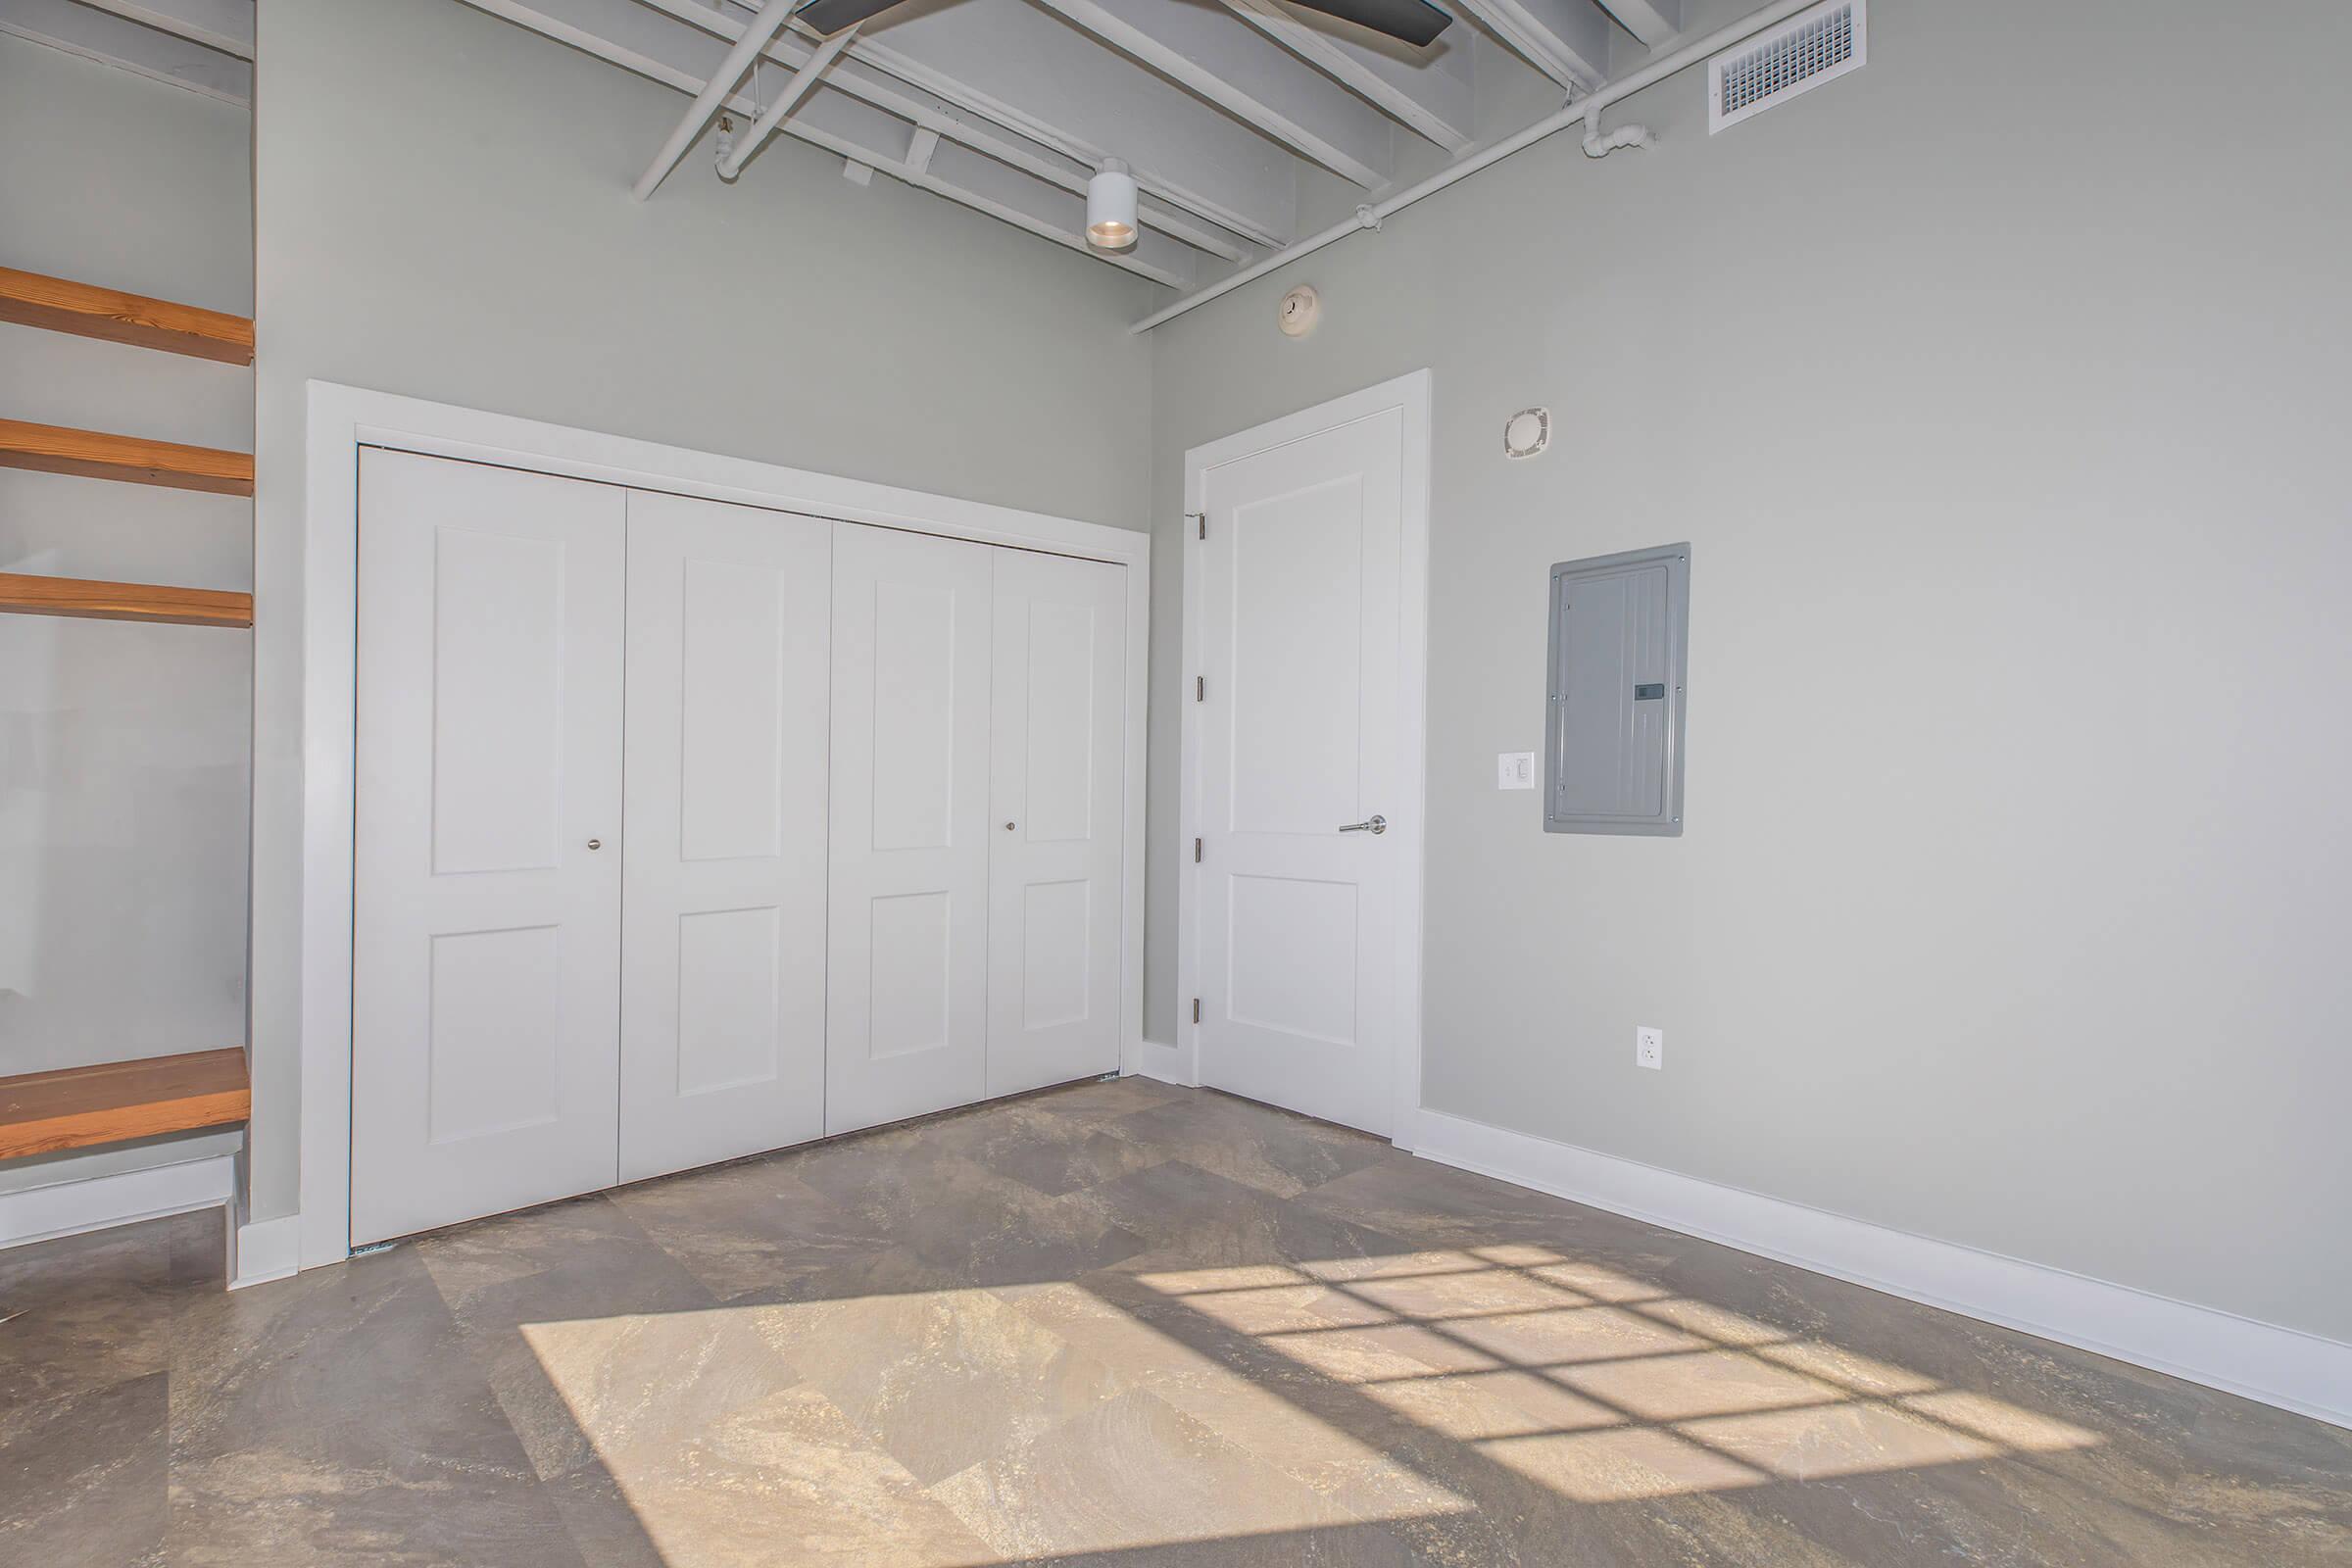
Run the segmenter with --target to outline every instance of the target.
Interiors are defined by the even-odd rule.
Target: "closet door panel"
[[[991,550],[976,544],[844,523],[836,525],[833,567],[832,776],[826,1131],[838,1133],[977,1101],[986,1087],[988,940]]]
[[[988,1094],[993,1097],[1116,1070],[1118,1063],[1120,877],[1123,796],[1124,572],[1116,565],[999,549],[994,562],[993,721]]]
[[[613,1182],[619,913],[623,498],[611,487],[441,459],[368,449],[361,461],[354,942],[352,1239],[364,1244],[609,1186]]]
[[[621,1028],[620,1177],[630,1181],[806,1141],[823,1133],[831,523],[760,509],[634,491],[628,497],[626,854]]]

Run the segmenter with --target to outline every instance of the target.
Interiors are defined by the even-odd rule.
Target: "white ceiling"
[[[1422,51],[1279,0],[911,0],[867,22],[779,128],[841,157],[858,172],[878,171],[1081,250],[1085,181],[1102,158],[1123,158],[1143,188],[1143,238],[1129,253],[1089,253],[1173,288],[1193,287],[1288,242],[1305,226],[1302,191],[1356,188],[1367,202],[1518,128],[1501,105],[1551,106],[1600,81],[1614,38],[1657,47],[1677,31],[1683,0],[1443,0],[1457,21]],[[251,101],[255,0],[0,0],[0,27],[225,99]],[[681,104],[703,88],[759,8],[752,0],[457,0],[678,90]],[[746,125],[810,58],[817,40],[788,24],[726,101]]]

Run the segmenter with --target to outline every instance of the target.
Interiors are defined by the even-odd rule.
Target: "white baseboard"
[[[262,1221],[247,1221],[231,1226],[227,1277],[230,1291],[293,1276],[300,1269],[300,1215],[292,1215]]]
[[[1142,1042],[1142,1049],[1134,1069],[1136,1074],[1184,1087],[1199,1087],[1187,1066],[1183,1053],[1175,1046],[1147,1039]]]
[[[2352,1429],[2352,1345],[1980,1250],[1897,1230],[1424,1107],[1417,1117],[1418,1155],[2148,1368]]]
[[[10,1248],[228,1203],[234,1195],[234,1154],[220,1154],[61,1182],[0,1195],[0,1248]]]

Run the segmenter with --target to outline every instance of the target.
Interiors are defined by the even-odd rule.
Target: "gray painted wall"
[[[250,639],[240,631],[0,615],[0,1074],[236,1045],[244,1039]],[[0,264],[240,313],[252,303],[249,120],[241,109],[12,36],[0,41]],[[240,590],[250,584],[251,504],[242,499],[0,469],[0,570]],[[251,370],[0,322],[0,410],[14,417],[243,450],[252,442]],[[1,1192],[236,1148],[234,1133],[0,1165]]]
[[[1696,73],[1636,101],[1665,144],[1592,165],[1563,136],[1155,333],[1153,839],[1148,1034],[1173,1040],[1180,478],[1186,448],[1418,367],[1435,369],[1426,1011],[1426,1100],[1439,1109],[2342,1339],[2352,1339],[2352,1145],[2342,1130],[2352,1096],[2352,818],[2343,802],[2352,750],[2352,539],[2341,483],[2352,186],[2334,78],[2352,18],[2336,0],[2279,0],[2235,20],[2184,0],[1876,0],[1868,68],[1711,139]],[[1541,746],[1545,569],[1552,562],[1688,538],[1694,543],[1688,833],[1678,841],[1544,836],[1539,794],[1494,791],[1493,754]],[[1505,462],[1502,418],[1541,402],[1558,416],[1548,456]],[[1275,333],[1273,300],[1298,280],[1323,291],[1324,323],[1304,342]],[[1632,1065],[1635,1025],[1665,1028],[1665,1071]]]
[[[253,1034],[256,1073],[252,1211],[260,1219],[297,1206],[301,752],[302,452],[305,381],[315,377],[1119,525],[1145,525],[1150,347],[1119,330],[1162,289],[887,178],[854,187],[831,157],[781,138],[729,190],[700,145],[645,206],[627,190],[688,103],[683,96],[448,0],[260,0],[256,135],[259,359]]]

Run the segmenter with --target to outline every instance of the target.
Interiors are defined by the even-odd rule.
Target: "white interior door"
[[[1407,865],[1402,836],[1361,826],[1399,815],[1403,800],[1399,662],[1403,412],[1394,406],[1207,467],[1200,477],[1206,538],[1198,542],[1198,699],[1200,1064],[1202,1083],[1380,1134],[1390,1132],[1396,1027],[1396,939]]]
[[[362,454],[360,503],[351,1238],[362,1244],[609,1186],[614,1181],[620,891],[624,492],[611,486],[372,449]]]
[[[838,1133],[981,1100],[986,1092],[992,550],[979,544],[846,523],[836,525],[834,564],[826,1131]]]
[[[823,1134],[831,523],[770,511],[650,492],[628,493],[626,835],[621,985],[619,1175],[625,1181],[738,1157]]]
[[[994,553],[992,756],[987,1094],[995,1097],[1117,1070],[1119,1044],[1125,605],[1125,570],[1115,565],[1001,548]]]

